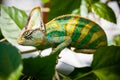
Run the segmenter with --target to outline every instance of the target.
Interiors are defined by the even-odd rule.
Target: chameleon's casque
[[[24,45],[30,45],[35,46],[40,49],[44,49],[49,47],[53,47],[54,48],[53,52],[55,52],[60,51],[66,47],[73,47],[77,50],[75,51],[79,50],[81,52],[91,53],[93,51],[97,48],[103,46],[107,46],[107,40],[106,35],[104,31],[99,25],[92,21],[88,19],[75,15],[66,15],[60,16],[56,18],[55,18],[46,24],[45,23],[45,27],[44,27],[41,16],[40,8],[36,7],[38,8],[34,8],[31,13],[34,13],[32,14],[30,14],[29,19],[25,28],[22,32],[18,39],[18,43]],[[39,26],[36,26],[37,23],[38,25],[38,21],[40,23]],[[34,21],[34,25],[28,25],[32,23],[33,23]],[[34,17],[34,16],[38,16],[39,17]],[[39,14],[34,14],[36,13],[38,13]]]

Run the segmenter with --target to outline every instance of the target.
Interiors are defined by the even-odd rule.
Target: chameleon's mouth
[[[18,44],[22,44],[23,42],[24,41],[20,38],[17,39]]]

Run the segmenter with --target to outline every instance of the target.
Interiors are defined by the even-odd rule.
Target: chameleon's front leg
[[[66,47],[70,45],[72,40],[71,39],[69,36],[63,36],[59,37],[54,37],[53,39],[53,37],[48,40],[53,43],[58,44],[57,47],[54,48],[52,52],[52,53],[56,53],[56,52],[60,53],[61,51],[62,50]]]

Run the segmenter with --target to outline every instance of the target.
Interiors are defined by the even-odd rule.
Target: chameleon
[[[40,50],[43,50],[52,47],[52,53],[60,52],[65,48],[69,48],[70,50],[72,46],[73,47],[75,52],[90,53],[94,53],[96,49],[100,47],[107,46],[107,38],[105,33],[103,29],[98,24],[93,21],[86,18],[82,17],[78,15],[67,14],[65,15],[59,16],[55,18],[48,22],[49,23],[44,24],[41,16],[42,16],[40,7],[37,7],[33,8],[29,15],[28,19],[24,28],[21,32],[17,40],[18,44],[26,46],[33,46]]]

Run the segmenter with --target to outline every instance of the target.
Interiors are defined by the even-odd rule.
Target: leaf
[[[98,2],[100,2],[100,0],[86,0],[88,1],[92,4]]]
[[[54,18],[55,17],[65,14],[69,14],[74,10],[80,7],[80,0],[74,0],[76,1],[72,0],[65,0],[67,1],[63,0],[53,0],[50,10],[48,17],[48,20],[50,20]]]
[[[73,80],[71,78],[67,76],[60,73],[59,74],[60,80]]]
[[[7,43],[1,43],[0,41],[0,80],[18,80],[18,79],[20,76],[23,68],[22,63],[21,57],[18,50],[13,46]]]
[[[114,46],[111,46],[107,47],[99,48],[94,54],[94,56],[93,61],[91,66],[93,69],[93,73],[101,80],[120,80],[120,68],[119,70],[120,66],[120,47]]]
[[[1,5],[1,10],[0,25],[1,31],[3,35],[9,42],[13,44],[17,44],[17,42],[16,41],[19,34],[21,30],[25,25],[26,19],[27,21],[27,16],[24,11],[22,11],[14,7],[7,7],[3,5]]]
[[[107,47],[102,47],[98,49],[97,50],[94,54],[93,61],[90,67],[79,68],[75,68],[75,70],[69,75],[72,80],[120,80],[120,75],[119,77],[120,73],[120,68],[119,70],[120,66],[120,47],[114,46],[109,46]]]
[[[51,55],[43,57],[37,56],[39,57],[25,59],[23,60],[24,66],[23,74],[24,73],[26,75],[36,78],[38,80],[52,80],[53,77],[55,73],[55,68],[57,61],[58,54],[51,54]]]
[[[41,0],[43,4],[44,2],[44,4],[50,2],[50,0]]]
[[[1,6],[1,17],[6,18],[10,19],[9,18],[13,21],[14,21],[15,24],[21,29],[24,27],[27,19],[27,14],[23,11],[19,9],[18,9],[15,7],[9,7],[2,5]]]
[[[80,9],[78,8],[79,9],[74,9],[71,13],[71,14],[80,15]]]
[[[84,67],[82,68],[75,68],[75,70],[68,76],[73,80],[96,80],[97,79],[96,75],[95,75],[92,73],[90,72],[92,71],[91,67]]]
[[[95,13],[102,18],[103,18],[111,22],[116,23],[116,18],[115,14],[111,8],[105,4],[100,2],[95,2],[97,3],[92,4],[92,8],[94,12]]]
[[[116,46],[120,46],[120,35],[116,35],[115,37],[114,35],[113,42]]]

